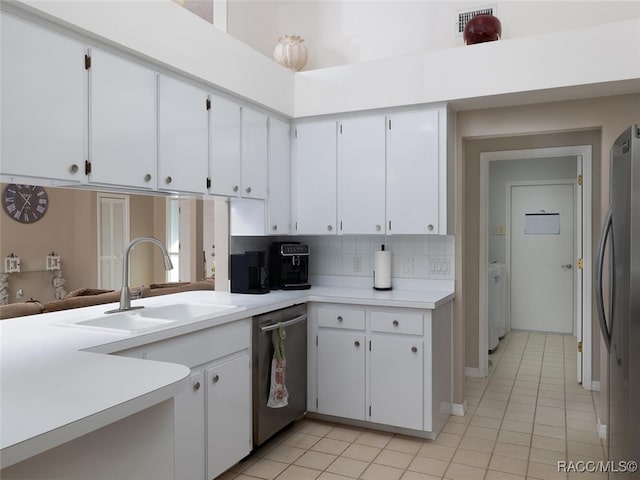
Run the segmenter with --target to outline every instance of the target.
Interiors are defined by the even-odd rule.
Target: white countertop
[[[404,290],[378,291],[371,289],[321,286],[299,291],[276,291],[262,295],[246,295],[209,291],[196,291],[134,300],[131,305],[159,306],[180,303],[193,303],[203,305],[233,305],[237,307],[154,331],[130,334],[59,325],[102,314],[118,304],[109,304],[0,321],[0,464],[3,468],[102,427],[175,396],[187,388],[189,370],[186,366],[103,354],[120,351],[293,305],[312,301],[424,309],[434,309],[454,298],[453,290],[431,291]]]

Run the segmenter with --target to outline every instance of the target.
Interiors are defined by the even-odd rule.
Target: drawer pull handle
[[[429,231],[433,231],[434,230],[434,226],[431,224],[430,223],[427,227]]]
[[[168,184],[172,183],[172,178],[171,176],[167,176],[165,180],[166,184]]]
[[[343,318],[342,316],[338,316],[337,319],[338,322],[343,322]]]
[[[198,391],[199,390],[201,385],[200,386],[200,382],[196,382],[193,386],[194,391]]]
[[[144,177],[144,181],[148,183],[149,182],[152,180],[152,176],[150,174],[146,174]]]
[[[239,190],[239,186],[237,185],[236,185],[233,187],[233,191],[236,192],[240,191]]]
[[[213,383],[217,383],[219,381],[219,377],[217,374],[212,377],[212,381]]]
[[[354,343],[355,347],[359,347],[360,346],[360,342],[359,341],[355,341]]]
[[[411,349],[411,350],[413,353],[417,353],[417,349],[418,351],[417,347],[413,346]]]
[[[252,189],[251,187],[247,187],[246,190],[247,193],[251,193]]]
[[[393,320],[393,326],[397,327],[399,324],[400,323],[396,320]]]
[[[277,225],[273,225],[272,228],[273,231],[277,231],[278,226]]]
[[[70,172],[75,174],[76,173],[79,171],[79,168],[77,164],[72,164],[70,168]]]

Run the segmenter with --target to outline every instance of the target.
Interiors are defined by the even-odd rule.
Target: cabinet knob
[[[429,231],[433,231],[434,230],[434,226],[431,224],[430,223],[427,227],[427,228]]]
[[[393,320],[393,326],[397,327],[399,324],[400,323],[396,320]]]
[[[167,176],[165,180],[166,184],[170,184],[172,182],[172,178],[171,176]]]
[[[376,225],[375,229],[377,230],[375,231],[381,231],[381,225]]]
[[[144,181],[148,183],[149,182],[151,181],[152,177],[150,174],[146,174],[144,177]]]
[[[354,343],[355,347],[359,347],[360,346],[360,342],[359,341],[355,341]]]
[[[233,191],[236,192],[240,191],[239,190],[239,186],[237,185],[236,185],[233,187]]]
[[[217,374],[212,377],[212,383],[217,383],[219,380],[219,374],[218,376]]]
[[[75,174],[76,173],[79,171],[79,166],[76,164],[72,164],[70,167],[70,172]]]
[[[327,228],[328,231],[332,231],[333,229],[332,225],[328,225]]]
[[[272,228],[273,231],[277,231],[277,227],[278,229],[277,225],[274,224],[272,227]]]
[[[196,391],[198,391],[199,390],[201,385],[200,386],[200,382],[196,382],[193,386],[193,390]]]
[[[411,349],[411,352],[416,353],[417,353],[418,350],[417,347],[413,346]]]
[[[338,322],[342,322],[343,321],[343,317],[342,316],[338,316],[337,318]]]
[[[251,193],[252,190],[251,187],[247,187],[246,189],[246,193]]]

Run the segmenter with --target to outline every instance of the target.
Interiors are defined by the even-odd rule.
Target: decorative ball
[[[274,50],[274,58],[278,63],[295,72],[299,71],[306,65],[308,58],[308,53],[302,37],[295,35],[285,35],[277,38],[278,42]]]
[[[466,45],[470,45],[480,43],[498,40],[500,39],[502,34],[501,23],[499,19],[492,15],[477,15],[467,22],[464,29],[463,37]]]

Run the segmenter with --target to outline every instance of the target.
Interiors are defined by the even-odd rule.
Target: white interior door
[[[530,185],[512,185],[510,189],[510,228],[509,257],[511,277],[511,326],[515,329],[563,333],[573,333],[574,321],[575,271],[576,271],[574,246],[575,224],[574,216],[575,202],[574,183]]]
[[[105,194],[98,193],[98,249],[99,253],[98,272],[98,288],[113,289],[120,289],[122,285],[122,272],[124,252],[129,242],[129,195]]]

